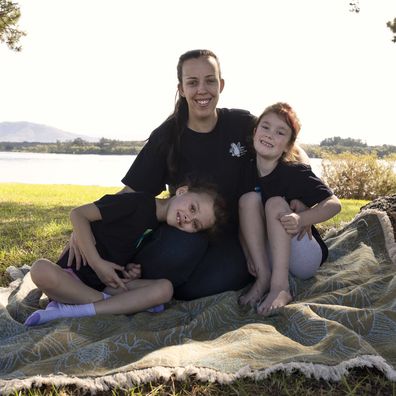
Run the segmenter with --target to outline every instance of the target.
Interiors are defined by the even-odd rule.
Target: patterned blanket
[[[324,379],[339,380],[350,368],[360,366],[377,367],[389,380],[396,381],[396,246],[391,221],[385,212],[368,208],[359,213],[352,222],[327,234],[325,239],[329,247],[329,257],[314,278],[304,281],[290,279],[295,301],[270,317],[260,317],[252,308],[242,307],[237,304],[238,292],[229,292],[189,302],[172,302],[163,313],[155,314],[146,312],[129,316],[98,316],[93,318],[63,319],[28,329],[22,324],[28,315],[46,302],[31,282],[27,267],[9,267],[9,273],[15,280],[6,288],[0,288],[0,395],[34,385],[51,384],[58,386],[71,384],[88,391],[102,391],[118,386],[129,386],[172,376],[179,380],[194,374],[198,379],[228,383],[243,377],[262,379],[277,370],[291,371],[297,369],[306,375]]]

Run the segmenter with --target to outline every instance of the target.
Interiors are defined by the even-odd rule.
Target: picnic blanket
[[[240,378],[261,379],[278,370],[291,371],[298,370],[317,379],[338,380],[353,367],[377,367],[389,380],[396,381],[396,247],[391,220],[385,211],[367,208],[362,210],[352,222],[328,233],[325,238],[329,248],[329,257],[314,278],[304,281],[290,278],[295,301],[269,317],[258,316],[253,308],[238,306],[237,299],[241,292],[232,291],[189,302],[172,301],[164,312],[157,314],[146,312],[128,316],[113,315],[76,319],[62,319],[28,329],[22,324],[28,315],[46,302],[32,283],[28,271],[30,267],[10,267],[9,272],[15,280],[8,287],[0,289],[0,395],[24,388],[46,384],[63,385],[74,385],[87,391],[101,391],[173,377],[180,380],[194,374],[198,379],[228,383]]]

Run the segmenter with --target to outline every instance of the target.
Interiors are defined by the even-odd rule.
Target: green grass
[[[73,207],[96,200],[105,194],[117,192],[119,188],[63,185],[32,185],[5,183],[0,185],[0,286],[6,286],[9,281],[5,275],[5,269],[11,265],[31,264],[35,260],[40,257],[56,260],[68,239],[71,231],[69,212]],[[350,374],[337,383],[307,378],[299,372],[289,374],[278,372],[261,381],[240,380],[228,385],[201,382],[194,378],[184,381],[169,380],[133,387],[126,391],[115,390],[105,393],[96,393],[100,395],[171,395],[175,396],[220,395],[310,395],[314,396],[325,395],[396,395],[396,384],[386,379],[383,374],[374,369],[363,368],[352,370]],[[367,201],[342,200],[343,208],[340,214],[322,226],[322,231],[350,221]],[[15,392],[15,395],[81,395],[81,392],[72,387],[62,388],[43,387],[39,389],[31,389],[24,392]]]

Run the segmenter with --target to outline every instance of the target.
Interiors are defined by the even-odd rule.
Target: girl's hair
[[[183,129],[187,123],[188,119],[188,106],[186,98],[180,95],[179,90],[177,90],[174,111],[167,119],[172,122],[168,153],[167,154],[167,164],[171,176],[175,175],[179,164],[181,138],[183,131]],[[210,58],[209,57],[214,58],[217,63],[219,71],[219,77],[221,78],[220,64],[218,58],[212,51],[203,49],[195,49],[197,50],[192,50],[185,53],[180,56],[177,66],[177,76],[179,84],[182,85],[182,77],[183,65],[185,61],[202,57]]]
[[[299,157],[294,145],[301,128],[301,124],[295,112],[291,106],[287,103],[283,102],[278,102],[266,108],[263,112],[259,117],[256,123],[256,128],[257,128],[262,118],[266,115],[272,113],[276,114],[279,117],[286,122],[286,124],[290,127],[292,132],[288,146],[290,147],[287,152],[282,154],[281,160],[288,161],[296,161]]]
[[[228,217],[227,205],[226,202],[220,193],[219,194],[218,188],[215,184],[208,181],[204,179],[200,176],[193,175],[189,175],[184,182],[179,184],[178,187],[183,186],[188,186],[188,191],[198,193],[204,193],[208,195],[212,198],[213,202],[214,215],[215,217],[213,226],[207,230],[211,236],[215,236],[223,226],[227,223]]]

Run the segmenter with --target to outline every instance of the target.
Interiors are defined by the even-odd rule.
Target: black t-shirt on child
[[[297,199],[304,203],[306,206],[311,207],[329,197],[333,195],[332,190],[319,178],[313,173],[311,167],[308,165],[297,163],[279,162],[276,168],[269,175],[258,178],[258,184],[260,189],[263,205],[269,198],[277,196],[284,197],[289,204],[292,199]],[[312,225],[312,234],[322,248],[322,262],[325,261],[328,255],[328,250],[325,244],[316,228]]]
[[[139,247],[144,234],[147,235],[150,231],[155,229],[159,224],[156,215],[156,208],[155,199],[152,194],[139,192],[121,194],[107,195],[94,202],[101,214],[102,220],[95,221],[91,223],[91,229],[96,241],[96,248],[100,256],[104,259],[120,265],[124,266],[131,262]],[[96,289],[101,290],[105,287],[96,274],[89,266],[83,266],[79,271],[75,271],[77,275],[83,282]],[[65,269],[67,265],[68,252],[57,263]],[[75,270],[75,261],[72,267]]]

